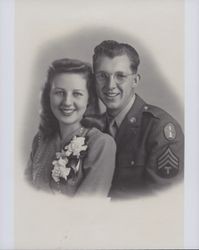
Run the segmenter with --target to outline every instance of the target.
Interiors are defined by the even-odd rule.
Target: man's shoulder
[[[132,125],[132,126],[136,126],[138,127],[142,125],[140,124],[146,124],[144,125],[148,126],[153,123],[153,128],[156,129],[156,127],[164,127],[168,124],[172,124],[178,128],[180,129],[181,127],[178,121],[170,114],[165,110],[158,106],[151,104],[149,104],[142,99],[139,95],[136,95],[135,103],[134,103],[126,117],[125,122],[129,121]]]
[[[161,138],[171,141],[171,142],[177,140],[183,140],[183,131],[181,126],[177,120],[165,110],[157,106],[151,105],[147,105],[147,109],[143,112],[143,115],[146,120],[146,124],[150,124],[152,129],[150,130],[151,134],[151,137],[155,137],[154,135],[159,133]],[[175,139],[175,140],[172,139],[176,138]]]
[[[157,106],[149,104],[147,104],[146,106],[145,104],[144,111],[145,114],[149,114],[151,115],[155,118],[159,118],[158,119],[165,117],[173,117],[170,114],[163,109]]]
[[[175,124],[178,124],[177,120],[170,114],[168,112],[161,108],[157,106],[149,104],[148,104],[144,107],[143,114],[144,115],[148,115],[148,116],[163,122],[165,122],[169,121]]]

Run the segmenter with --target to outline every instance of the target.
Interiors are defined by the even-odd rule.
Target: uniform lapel
[[[137,94],[136,97],[136,98],[134,103],[129,111],[121,124],[115,139],[117,144],[117,147],[119,147],[127,143],[129,139],[133,140],[132,139],[136,134],[137,129],[140,127],[141,120],[143,111],[146,104]]]

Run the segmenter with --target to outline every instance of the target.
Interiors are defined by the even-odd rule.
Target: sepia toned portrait
[[[23,0],[15,0],[15,7],[15,178],[15,247],[21,249],[104,249],[179,248],[183,247],[184,177],[184,1],[131,0],[123,1],[95,1],[87,0],[83,1]]]

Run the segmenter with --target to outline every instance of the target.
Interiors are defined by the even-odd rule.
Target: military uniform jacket
[[[117,147],[116,160],[116,166],[111,189],[110,196],[120,198],[127,197],[142,192],[147,193],[158,189],[169,184],[173,183],[182,178],[183,174],[184,156],[184,137],[181,128],[175,119],[166,112],[158,107],[146,104],[137,94],[134,104],[122,122],[117,132],[115,139]],[[101,127],[103,131],[108,133],[108,126],[106,116],[104,113],[98,120],[103,126]]]

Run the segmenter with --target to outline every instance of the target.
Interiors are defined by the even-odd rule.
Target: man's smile
[[[106,97],[109,98],[113,98],[119,95],[121,93],[113,92],[103,92]]]

